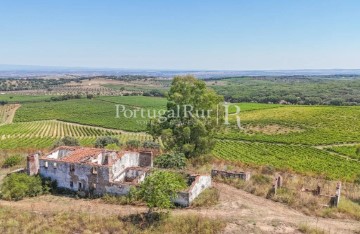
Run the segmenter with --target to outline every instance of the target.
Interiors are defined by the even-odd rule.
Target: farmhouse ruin
[[[32,154],[27,157],[27,173],[30,175],[39,175],[57,182],[57,187],[64,188],[74,191],[79,191],[96,195],[110,194],[117,195],[125,195],[129,193],[131,187],[140,184],[150,172],[150,170],[153,166],[153,153],[150,151],[116,151],[94,148],[60,146],[44,156],[39,153]],[[174,202],[187,207],[203,190],[211,186],[211,177],[203,175],[189,175],[189,188],[185,191],[179,193],[179,198]]]
[[[138,152],[124,151],[120,152],[95,148],[70,147],[62,146],[43,156],[36,154],[28,156],[28,164],[27,169],[29,175],[39,174],[44,177],[57,181],[58,187],[65,188],[75,191],[82,191],[98,195],[105,194],[105,193],[122,195],[128,193],[131,185],[137,184],[142,181],[153,164],[153,154],[149,151]]]

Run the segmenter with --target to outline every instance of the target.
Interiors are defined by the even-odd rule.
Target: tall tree
[[[165,146],[168,150],[172,150],[184,153],[188,157],[196,156],[211,151],[215,143],[214,138],[215,133],[220,129],[222,123],[223,109],[219,103],[223,102],[223,97],[216,94],[214,90],[207,88],[205,82],[197,79],[192,76],[178,76],[173,79],[168,95],[167,112],[158,120],[152,120],[148,127],[148,132],[155,138],[160,137]]]

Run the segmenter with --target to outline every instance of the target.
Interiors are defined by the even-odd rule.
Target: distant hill
[[[224,77],[247,76],[288,76],[301,75],[305,76],[324,75],[360,75],[360,69],[315,69],[293,70],[248,70],[240,71],[232,70],[234,71],[226,70],[167,70],[145,69],[132,69],[110,68],[97,68],[75,67],[42,66],[26,65],[8,65],[0,64],[0,78],[13,77],[27,77],[42,76],[65,75],[78,75],[83,76],[106,75],[140,75],[162,77],[168,78],[177,75],[191,74],[201,78],[219,78]]]

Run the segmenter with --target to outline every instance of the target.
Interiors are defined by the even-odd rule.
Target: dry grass
[[[323,196],[316,196],[309,192],[301,192],[302,188],[313,190],[319,184],[321,188],[321,194],[331,195],[335,194],[335,190],[337,181],[331,181],[310,177],[298,175],[291,173],[281,173],[283,178],[283,187],[277,190],[276,195],[272,193],[272,184],[275,172],[272,168],[266,167],[254,169],[251,172],[252,176],[249,182],[237,179],[220,178],[215,178],[215,181],[223,182],[258,196],[265,197],[274,201],[283,203],[307,215],[313,215],[322,217],[341,218],[348,218],[360,220],[360,204],[351,200],[359,200],[360,196],[360,189],[357,185],[349,183],[342,183],[342,195],[339,207],[337,208],[328,208],[330,198]],[[228,167],[223,165],[223,168],[236,171],[249,171],[235,166]]]
[[[305,224],[300,224],[298,230],[301,232],[307,234],[325,234],[325,231],[322,230],[317,228],[310,227],[309,225]]]
[[[210,207],[215,205],[218,204],[220,196],[220,192],[215,188],[209,188],[205,190],[192,202],[191,206],[194,207]]]
[[[125,221],[124,217],[112,216],[98,216],[95,214],[71,213],[45,214],[26,212],[0,207],[0,233],[86,233],[171,233],[220,233],[225,227],[224,221],[210,219],[199,216],[170,216],[151,224],[144,229],[136,223],[129,221]]]

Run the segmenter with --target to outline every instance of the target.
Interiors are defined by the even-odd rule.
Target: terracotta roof
[[[80,148],[75,150],[67,156],[62,159],[61,161],[70,162],[80,162],[91,157],[96,157],[103,151],[102,149],[92,148]]]
[[[61,146],[53,150],[41,158],[44,159],[58,161],[68,162],[75,163],[81,163],[94,164],[90,161],[87,160],[91,158],[92,157],[96,157],[103,152],[106,153],[116,153],[116,158],[119,159],[123,157],[126,153],[133,153],[130,151],[125,151],[123,150],[119,151],[107,150],[100,148],[81,147],[79,146]],[[65,156],[60,159],[48,158],[47,157],[53,153],[60,150],[66,150],[71,151]],[[110,166],[117,160],[112,160],[105,165]]]

